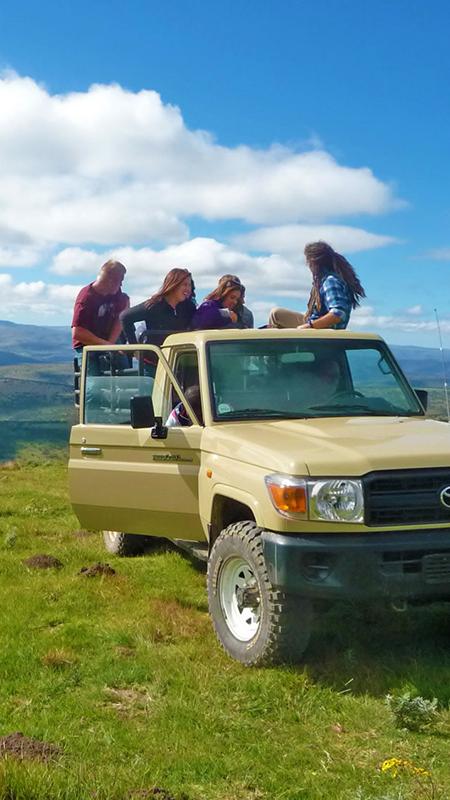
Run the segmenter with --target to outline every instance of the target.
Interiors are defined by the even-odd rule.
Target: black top
[[[148,330],[181,331],[185,331],[189,329],[190,323],[196,308],[195,303],[192,299],[185,300],[178,304],[175,309],[163,298],[154,305],[149,308],[144,302],[125,310],[120,316],[122,327],[128,343],[133,344],[137,343],[135,328],[135,323],[144,321]]]

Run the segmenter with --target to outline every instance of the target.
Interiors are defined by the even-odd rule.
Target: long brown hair
[[[184,268],[172,268],[167,274],[160,289],[145,302],[146,309],[151,307],[160,301],[169,293],[180,286],[181,283],[189,277],[192,282],[192,276],[188,269]]]
[[[322,241],[306,244],[304,251],[305,257],[313,277],[313,283],[307,307],[307,317],[311,315],[315,307],[319,313],[321,309],[320,290],[320,285],[323,278],[331,272],[335,274],[345,282],[350,293],[352,309],[360,305],[360,299],[367,296],[354,269],[344,256],[338,253],[329,245]]]
[[[219,281],[217,288],[212,291],[205,297],[205,301],[213,300],[221,302],[230,292],[238,289],[241,293],[241,297],[243,287],[239,280],[236,276],[223,276]]]

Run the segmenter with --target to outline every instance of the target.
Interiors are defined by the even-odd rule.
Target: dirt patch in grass
[[[110,565],[106,563],[101,563],[99,562],[89,567],[82,567],[78,574],[82,575],[85,577],[95,577],[103,575],[111,576],[116,574],[116,572]]]
[[[59,569],[63,567],[63,563],[58,559],[52,555],[42,554],[37,554],[26,559],[22,562],[25,567],[32,569],[45,569],[54,568]]]
[[[7,460],[9,461],[0,462],[0,470],[14,470],[21,469],[19,465],[16,461],[12,460]]]
[[[15,732],[0,738],[0,757],[5,757],[9,756],[20,760],[31,759],[47,762],[61,755],[62,751],[58,746],[23,735],[21,732]]]
[[[150,604],[149,624],[150,630],[150,638],[154,643],[169,644],[178,640],[203,635],[209,630],[209,620],[207,615],[185,606],[175,600],[151,599]]]
[[[122,716],[127,717],[134,716],[137,714],[148,713],[154,701],[147,688],[139,686],[134,686],[125,688],[105,687],[106,700],[104,705],[114,710]]]
[[[135,657],[136,653],[136,649],[132,647],[123,645],[119,645],[115,647],[117,655],[124,658],[130,658]]]
[[[189,797],[184,792],[175,795],[163,788],[157,786],[147,789],[131,790],[127,795],[127,800],[189,800]]]
[[[63,669],[71,666],[76,662],[76,658],[70,651],[60,648],[48,651],[41,659],[41,663],[45,666],[55,669]]]

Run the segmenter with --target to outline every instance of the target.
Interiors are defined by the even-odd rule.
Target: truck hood
[[[206,429],[202,443],[202,449],[221,456],[262,467],[270,471],[301,475],[324,476],[342,475],[357,476],[376,470],[403,469],[450,466],[450,424],[420,418],[388,417],[340,417],[303,420],[287,420],[225,423]]]

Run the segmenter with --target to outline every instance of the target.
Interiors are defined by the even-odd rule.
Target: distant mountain
[[[69,327],[26,325],[0,320],[0,366],[28,363],[52,363],[71,362],[73,353],[71,347],[71,333]],[[442,356],[439,349],[413,346],[390,345],[407,377],[415,387],[440,387],[443,383]],[[450,350],[444,350],[444,356],[450,379]]]
[[[450,350],[444,350],[442,355],[440,349],[411,346],[390,345],[391,349],[399,362],[402,368],[412,385],[417,388],[424,387],[443,387],[443,364],[442,357],[444,356],[445,370],[449,378],[450,376]]]
[[[20,324],[0,320],[0,366],[24,363],[53,363],[71,361],[72,357],[70,328],[57,326],[43,326]]]

